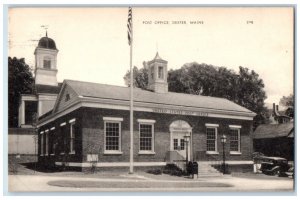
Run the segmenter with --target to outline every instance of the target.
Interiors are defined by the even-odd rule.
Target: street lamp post
[[[225,167],[226,169],[225,162],[225,147],[226,139],[227,139],[225,135],[223,134],[221,137],[221,142],[223,146],[223,174],[225,174],[225,169],[226,171]]]
[[[186,169],[188,165],[188,149],[189,137],[191,136],[185,135],[184,138],[185,143],[186,155]]]

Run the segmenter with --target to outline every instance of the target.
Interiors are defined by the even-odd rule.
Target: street
[[[195,179],[191,179],[179,177],[172,177],[168,175],[151,175],[141,172],[130,175],[124,172],[109,178],[108,175],[91,177],[91,174],[87,177],[83,175],[81,176],[68,176],[32,175],[8,175],[9,183],[9,192],[84,192],[101,192],[105,191],[112,192],[137,191],[144,192],[211,192],[218,192],[293,192],[293,179],[289,178],[271,177],[263,175],[257,175],[256,179],[254,174],[249,177],[245,176],[240,177],[232,176],[211,177]]]

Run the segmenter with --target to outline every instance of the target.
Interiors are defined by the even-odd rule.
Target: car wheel
[[[272,174],[272,175],[277,176],[281,175],[280,174],[280,170],[274,170]]]

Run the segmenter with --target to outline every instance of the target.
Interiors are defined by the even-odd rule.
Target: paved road
[[[293,180],[288,178],[268,179],[259,179],[243,177],[234,177],[230,176],[220,177],[214,177],[194,179],[172,180],[159,180],[135,174],[128,176],[124,176],[112,179],[108,178],[87,178],[83,176],[81,177],[58,177],[42,175],[8,175],[9,183],[8,187],[10,192],[26,192],[30,191],[35,192],[52,192],[56,191],[80,192],[84,191],[91,192],[109,191],[113,192],[118,191],[136,191],[177,192],[175,191],[182,192],[186,191],[189,192],[209,192],[213,191],[224,192],[293,192]],[[54,186],[47,184],[51,181],[72,181],[76,182],[81,181],[97,181],[98,185],[102,183],[115,182],[115,188],[87,188],[65,187]],[[184,187],[174,188],[156,188],[157,182],[162,183],[169,184],[177,182],[192,182],[196,184],[199,183],[199,187],[188,188]],[[233,185],[231,187],[203,187],[203,182],[207,181],[211,183],[220,183]],[[130,182],[132,184],[136,183],[136,188],[118,188],[118,184],[124,184],[124,182]],[[152,188],[139,188],[139,183],[146,183],[153,183]]]

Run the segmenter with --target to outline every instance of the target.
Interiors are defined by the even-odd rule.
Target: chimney
[[[275,105],[275,103],[273,103],[273,109],[274,119],[276,122],[277,125],[279,123],[278,118],[279,120],[278,116],[279,118],[279,114],[277,110],[278,110],[278,105]]]

